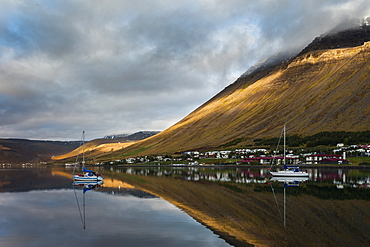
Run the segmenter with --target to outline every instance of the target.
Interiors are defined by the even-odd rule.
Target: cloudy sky
[[[284,50],[299,51],[316,37],[330,30],[343,21],[355,17],[365,17],[370,15],[370,0],[230,0],[226,1],[216,0],[95,0],[1,0],[0,5],[0,138],[22,138],[46,140],[78,140],[85,129],[87,140],[111,134],[130,133],[142,130],[164,130],[177,122],[235,80],[257,62],[271,55]]]

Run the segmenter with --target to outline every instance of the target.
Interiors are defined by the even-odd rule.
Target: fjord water
[[[100,187],[83,192],[84,186],[72,186],[71,171],[65,168],[35,167],[36,168],[0,169],[0,220],[1,224],[0,239],[0,246],[99,246],[103,245],[118,246],[244,246],[254,245],[275,246],[368,246],[370,239],[370,169],[309,169],[310,175],[308,181],[271,181],[266,168],[221,168],[216,166],[211,168],[187,167],[111,167],[102,171],[105,177],[104,184]],[[86,229],[83,226],[83,196],[85,196]]]
[[[0,211],[1,217],[0,246],[129,246],[231,246],[211,231],[187,215],[178,208],[164,200],[145,192],[133,189],[100,187],[96,190],[83,190],[84,186],[71,186],[70,171],[58,170],[38,167],[40,168],[14,169],[0,169],[1,176]],[[83,209],[83,196],[85,196],[85,213]]]

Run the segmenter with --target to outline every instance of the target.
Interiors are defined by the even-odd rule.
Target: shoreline
[[[188,168],[192,167],[203,168],[201,167],[208,168],[244,168],[242,167],[249,168],[270,168],[270,166],[260,165],[175,165],[177,164],[171,165],[146,165],[136,164],[138,165],[133,164],[127,165],[128,164],[123,164],[121,165],[110,165],[107,167],[161,167],[174,167],[183,168],[181,167]],[[370,165],[348,165],[344,166],[338,165],[299,165],[300,168],[319,168],[321,169],[325,168],[342,169],[370,169]],[[279,168],[283,168],[283,165],[275,165],[271,167],[274,167]]]

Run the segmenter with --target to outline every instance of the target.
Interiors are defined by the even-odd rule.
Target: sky
[[[370,17],[370,0],[230,0],[226,1],[216,0],[106,0],[102,1],[74,0],[1,0],[0,5],[0,138],[23,138],[37,140],[79,140],[84,129],[88,140],[114,134],[133,133],[139,131],[161,131],[173,125],[233,82],[252,66],[267,57],[282,52],[299,52],[316,37],[329,31],[348,19]]]

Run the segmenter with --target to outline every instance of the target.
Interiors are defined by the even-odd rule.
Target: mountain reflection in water
[[[249,244],[260,246],[367,246],[370,241],[370,185],[370,171],[365,169],[358,170],[348,169],[310,169],[310,176],[308,181],[300,182],[298,188],[286,188],[286,198],[287,208],[285,229],[276,206],[283,207],[283,200],[276,201],[270,185],[270,179],[267,169],[254,169],[242,168],[230,169],[193,167],[189,168],[178,167],[164,168],[123,168],[113,168],[104,174],[119,179],[167,200],[181,208],[198,221],[207,226],[235,246],[245,246]],[[283,198],[284,190],[284,183],[272,182],[274,187],[276,198]]]
[[[160,167],[150,168],[118,167],[104,168],[104,183],[98,192],[92,191],[93,201],[86,201],[96,209],[87,212],[88,225],[84,231],[80,223],[76,204],[69,201],[75,198],[71,186],[71,171],[65,168],[36,167],[31,169],[0,169],[1,208],[3,213],[2,237],[8,233],[22,236],[26,244],[34,233],[43,236],[49,234],[61,234],[60,238],[51,239],[45,238],[43,243],[63,242],[63,238],[70,240],[83,235],[88,238],[84,242],[79,240],[75,243],[99,246],[104,243],[114,243],[118,246],[123,243],[127,246],[155,246],[155,243],[143,235],[166,241],[166,246],[214,246],[250,246],[367,246],[370,241],[370,194],[369,190],[370,170],[340,169],[310,169],[309,181],[300,182],[298,187],[286,187],[284,203],[284,182],[272,181],[267,169],[236,168],[224,169],[217,167],[212,168],[188,167]],[[173,204],[218,235],[228,243],[220,242],[213,238],[215,234],[203,235],[205,229],[194,225],[188,218],[181,216]],[[162,228],[154,233],[146,230],[157,228],[156,221],[171,225],[170,229]],[[103,231],[98,240],[95,236],[87,236],[86,231]],[[139,212],[133,211],[144,205],[142,200],[149,200],[147,205]],[[111,227],[103,226],[100,216],[110,223]],[[30,221],[37,222],[41,227],[30,228]],[[144,230],[139,227],[148,224],[145,219],[152,219]],[[0,236],[1,246],[11,246],[2,241]],[[172,204],[163,205],[163,198]],[[14,221],[9,221],[8,217],[13,217]],[[41,219],[35,216],[42,215]],[[284,205],[286,212],[284,217]]]
[[[144,246],[200,246],[213,246],[226,247],[230,245],[175,206],[160,198],[118,180],[106,178],[109,186],[117,183],[118,187],[91,186],[98,191],[88,190],[84,193],[83,189],[91,189],[89,186],[73,184],[70,171],[62,168],[36,167],[25,169],[0,169],[0,219],[1,225],[0,246],[4,247],[17,246],[98,246],[106,245],[111,246]],[[76,202],[76,196],[84,195],[86,204],[86,214],[82,215]]]

